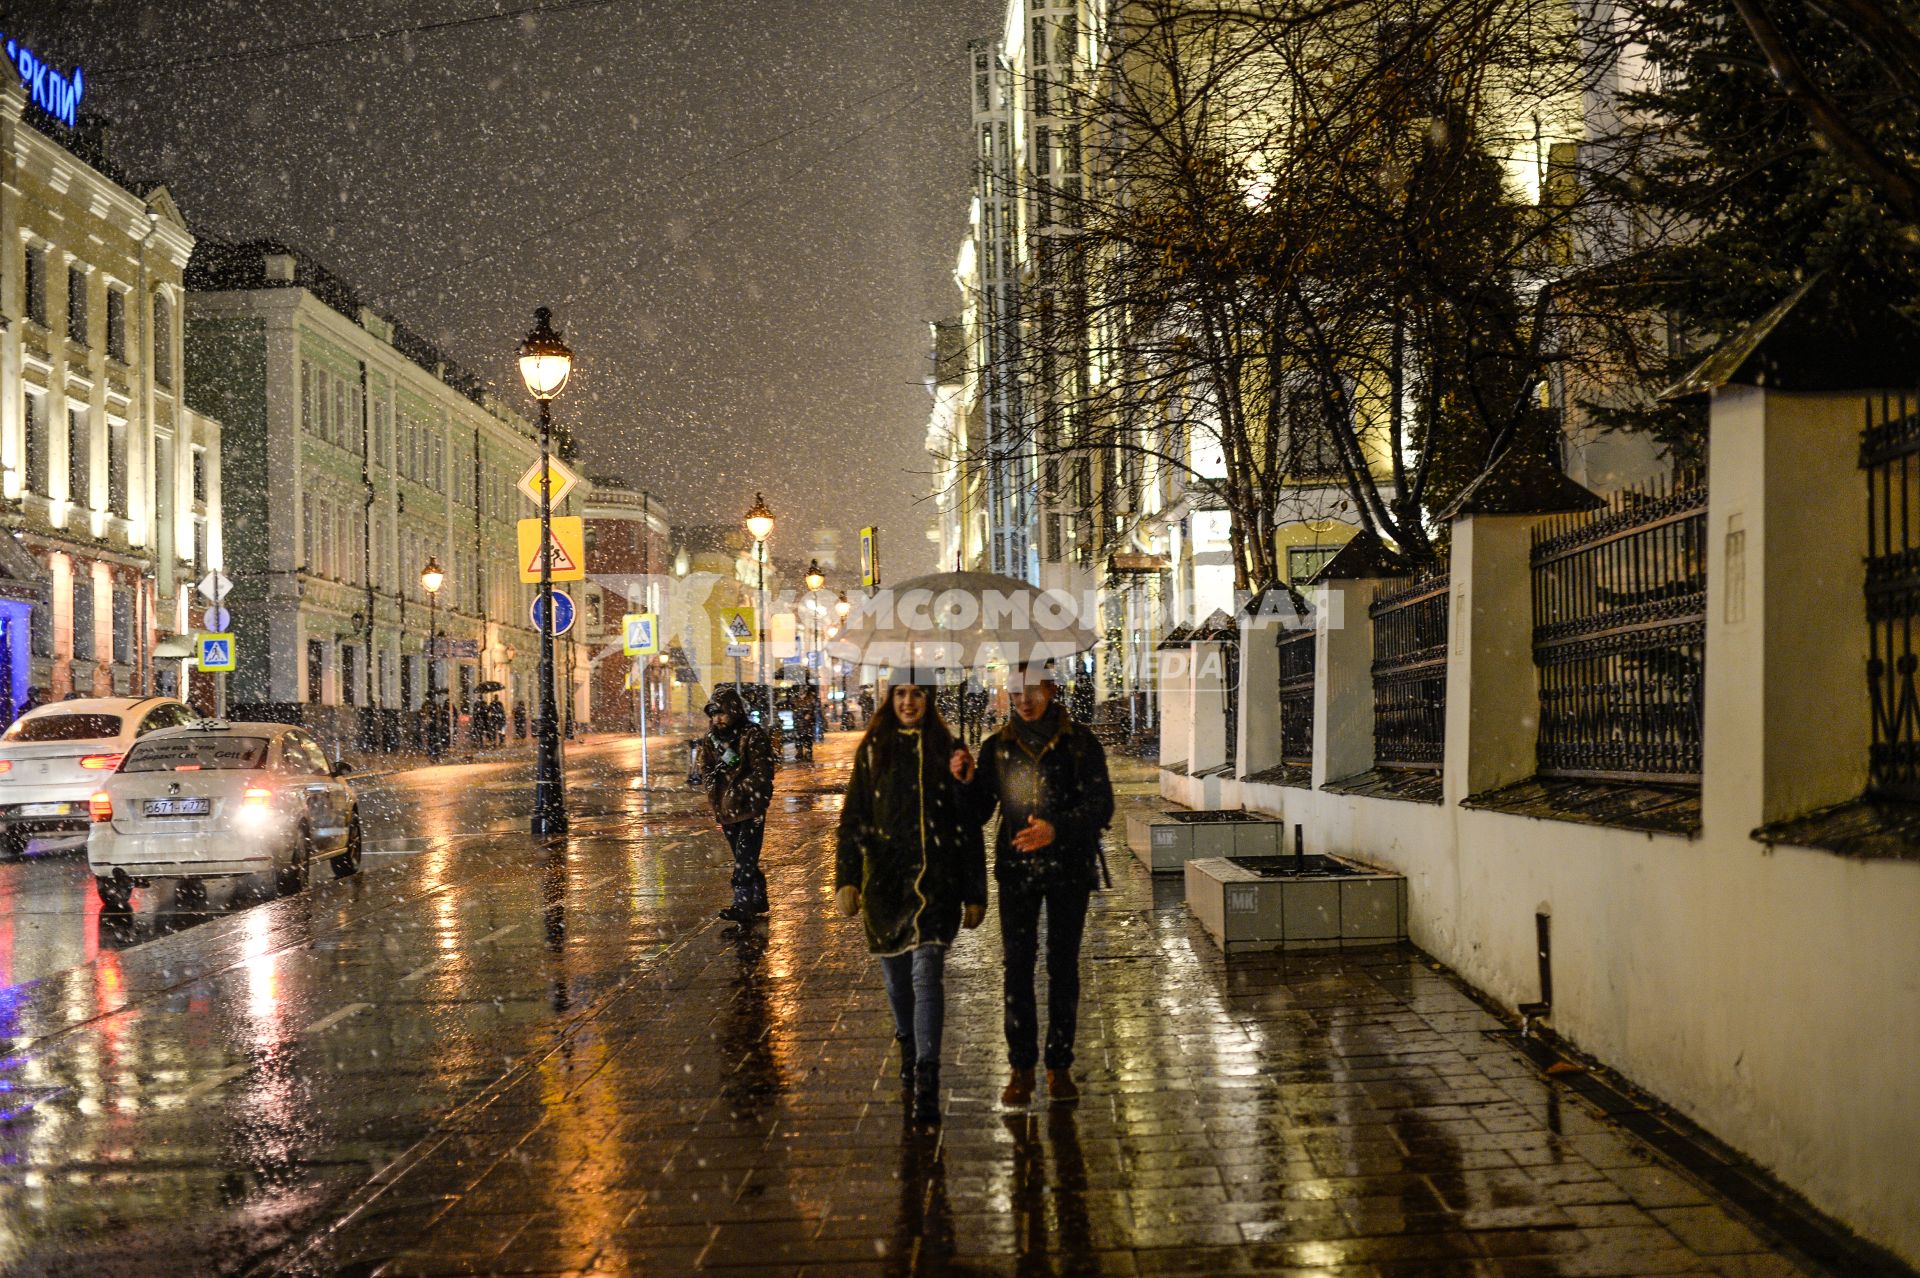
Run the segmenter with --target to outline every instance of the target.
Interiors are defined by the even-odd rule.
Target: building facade
[[[615,730],[631,728],[638,724],[640,690],[643,684],[648,694],[651,725],[657,729],[669,706],[669,695],[686,662],[672,662],[672,644],[664,628],[670,617],[672,539],[668,513],[648,491],[637,491],[622,478],[596,476],[584,509],[589,580],[584,585],[583,639],[592,663],[590,719],[595,726]],[[655,657],[628,657],[624,649],[623,619],[626,614],[648,612],[655,615],[659,650]]]
[[[231,604],[238,662],[231,695],[236,705],[299,706],[309,721],[335,725],[344,737],[370,722],[415,723],[430,695],[446,695],[461,714],[484,696],[498,695],[511,710],[509,732],[531,721],[536,700],[537,638],[529,611],[535,588],[519,582],[515,523],[538,512],[516,483],[539,456],[529,420],[506,408],[484,384],[400,324],[360,303],[352,289],[311,260],[278,244],[202,245],[189,273],[187,364],[233,425],[225,435],[230,517],[235,529]],[[589,663],[578,629],[560,641],[557,665],[562,713],[584,717]],[[437,599],[429,597],[420,578],[430,560],[445,573]],[[587,496],[577,489],[557,513],[580,513]],[[449,642],[432,658],[428,640],[435,633]]]
[[[18,84],[0,84],[0,404],[0,481],[11,535],[0,542],[0,719],[9,719],[31,686],[52,696],[190,692],[183,634],[198,624],[192,583],[223,564],[221,434],[217,419],[189,408],[182,354],[183,276],[195,240],[164,187],[137,194],[61,123],[32,107]]]

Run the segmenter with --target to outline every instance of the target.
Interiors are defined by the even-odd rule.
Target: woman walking
[[[856,754],[838,833],[836,900],[842,915],[862,914],[869,950],[878,956],[895,1021],[902,1083],[912,1085],[914,1119],[927,1124],[939,1123],[939,1061],[944,1012],[944,958],[960,927],[976,928],[984,918],[987,896],[985,856],[979,821],[972,819],[954,772],[962,763],[970,772],[971,761],[934,708],[928,685],[916,682],[895,684],[875,711]]]

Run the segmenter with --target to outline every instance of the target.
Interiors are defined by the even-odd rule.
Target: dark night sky
[[[114,120],[112,156],[126,171],[167,181],[197,232],[222,238],[275,237],[306,248],[369,297],[509,392],[519,392],[510,355],[536,304],[551,303],[577,354],[576,380],[558,406],[574,422],[588,470],[621,473],[667,501],[677,522],[737,521],[760,487],[781,519],[775,553],[804,554],[813,528],[838,529],[849,552],[859,524],[883,527],[892,579],[932,567],[925,529],[926,322],[956,308],[950,265],[965,221],[969,153],[965,40],[997,30],[1001,0],[544,0],[548,13],[249,60],[254,49],[540,6],[542,0],[78,0],[34,0],[9,7],[0,30],[88,77],[86,106]]]

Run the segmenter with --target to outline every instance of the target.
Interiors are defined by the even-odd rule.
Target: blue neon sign
[[[85,88],[82,70],[76,66],[70,76],[64,76],[50,64],[16,41],[8,37],[4,46],[7,59],[15,68],[34,105],[67,127],[76,127],[78,107]]]

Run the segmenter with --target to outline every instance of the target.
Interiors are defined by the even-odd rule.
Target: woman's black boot
[[[914,1118],[916,1122],[925,1125],[938,1125],[941,1120],[939,1104],[939,1064],[935,1062],[920,1062],[917,1066],[914,1079]]]
[[[916,1053],[915,1040],[910,1036],[896,1035],[896,1045],[899,1051],[899,1076],[902,1087],[909,1087],[914,1084],[916,1071]]]

